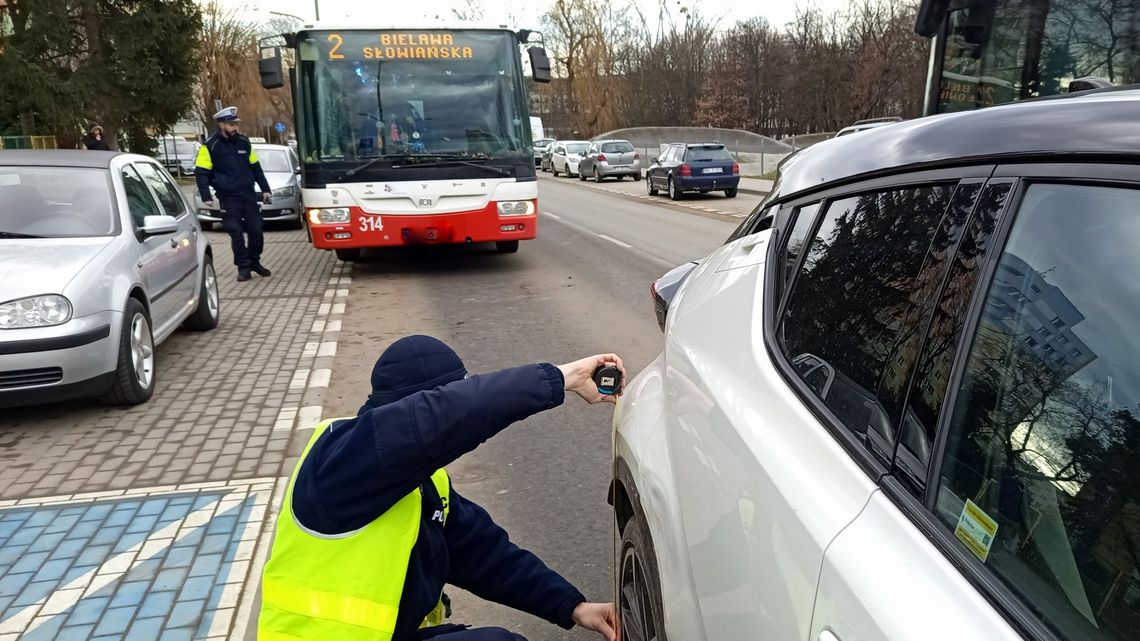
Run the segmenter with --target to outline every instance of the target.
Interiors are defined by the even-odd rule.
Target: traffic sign
[[[283,133],[286,131],[286,127],[283,123],[279,122],[275,124],[275,129],[278,134]]]

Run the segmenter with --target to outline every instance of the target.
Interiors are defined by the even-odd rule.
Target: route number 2
[[[339,48],[343,45],[343,37],[339,34],[333,33],[328,35],[327,40],[330,42],[335,42],[329,52],[329,59],[343,59],[345,55],[338,53]]]

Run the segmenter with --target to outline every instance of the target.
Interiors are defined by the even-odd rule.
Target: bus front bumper
[[[492,202],[480,210],[431,214],[381,214],[367,213],[356,207],[351,208],[350,222],[338,224],[318,224],[308,220],[314,247],[321,249],[342,249],[433,244],[455,244],[534,239],[537,234],[537,214],[502,216],[498,214],[498,203]]]

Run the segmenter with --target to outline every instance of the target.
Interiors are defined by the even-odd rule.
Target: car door
[[[580,176],[584,176],[592,174],[595,161],[598,154],[598,146],[595,142],[591,144],[579,165],[579,172]]]
[[[1140,170],[1125,166],[1045,166],[997,168],[947,279],[911,388],[892,472],[859,518],[831,545],[821,579],[813,633],[835,639],[953,639],[1122,641],[1134,638],[1140,611],[1140,557],[1134,542],[1140,539],[1140,469],[1135,464],[1139,444],[1140,352],[1129,328],[1140,322],[1133,280],[1140,263],[1134,248],[1140,240]]]
[[[142,282],[148,298],[152,326],[156,335],[160,333],[159,328],[170,324],[182,302],[174,290],[182,274],[182,266],[178,258],[178,245],[177,234],[145,235],[142,231],[146,217],[164,215],[163,209],[134,164],[125,164],[120,167],[118,178],[125,201],[129,219],[125,224],[132,230],[136,244],[138,277]]]
[[[565,171],[565,151],[564,146],[556,144],[552,146],[551,159],[551,164],[554,170],[559,171]]]
[[[198,226],[191,215],[191,211],[180,191],[167,172],[154,163],[141,161],[134,165],[155,196],[165,214],[174,217],[178,222],[178,231],[169,239],[173,253],[171,259],[176,278],[170,291],[174,314],[168,321],[175,326],[183,320],[182,316],[190,314],[197,296],[200,283],[199,260],[199,244],[202,240],[199,235]],[[163,327],[155,320],[156,335],[164,334],[173,327]]]
[[[676,147],[671,145],[665,149],[664,153],[657,160],[651,168],[652,178],[654,185],[663,189],[666,188],[669,162],[671,157],[675,152]]]

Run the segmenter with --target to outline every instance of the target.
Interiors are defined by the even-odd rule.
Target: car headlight
[[[293,185],[288,185],[288,186],[272,190],[272,196],[277,197],[292,197],[296,195],[296,187]]]
[[[500,216],[534,215],[535,211],[533,201],[506,201],[498,203],[498,212]]]
[[[59,295],[43,295],[10,301],[0,304],[0,329],[14,329],[55,326],[65,323],[72,318],[72,306],[67,299]]]
[[[350,210],[347,208],[327,208],[323,209],[309,209],[309,219],[312,224],[331,224],[346,223],[350,222]]]

